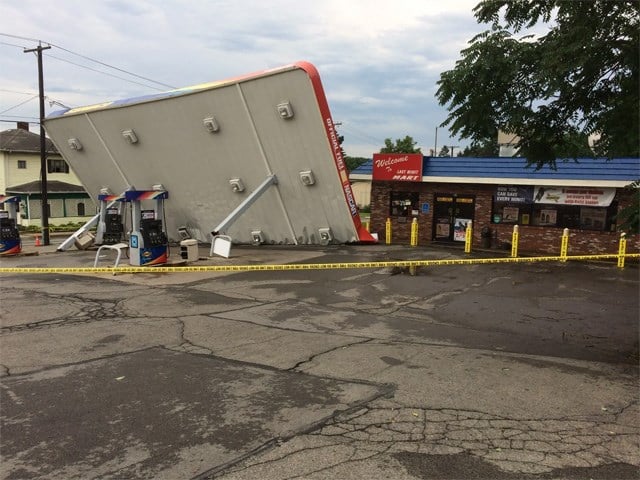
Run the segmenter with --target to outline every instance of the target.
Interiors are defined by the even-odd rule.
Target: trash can
[[[484,248],[490,248],[491,246],[492,234],[491,230],[488,226],[484,226],[481,230],[481,247]]]
[[[180,252],[181,258],[189,262],[197,261],[199,259],[198,248],[198,243],[196,239],[187,239],[180,242]]]

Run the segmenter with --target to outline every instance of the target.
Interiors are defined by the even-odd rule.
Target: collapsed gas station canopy
[[[257,231],[263,243],[286,244],[306,244],[341,243],[374,240],[361,224],[335,129],[317,70],[306,61],[241,77],[179,89],[159,94],[55,112],[45,120],[45,130],[95,201],[101,192],[120,194],[128,190],[162,188],[169,192],[165,213],[168,236],[177,240],[179,227],[186,227],[193,237],[204,242],[211,241],[211,232],[219,227],[237,243],[255,243]]]

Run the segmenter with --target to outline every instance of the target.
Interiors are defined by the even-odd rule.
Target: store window
[[[578,187],[552,188],[512,186],[508,187],[498,187],[493,198],[492,215],[492,223],[498,223],[605,231],[615,230],[615,216],[617,212],[617,202],[611,201],[615,195],[615,189]],[[585,202],[589,205],[579,205]]]
[[[392,217],[397,217],[404,218],[414,216],[418,216],[419,210],[419,194],[416,192],[391,192],[390,199],[390,208],[389,215]]]
[[[69,167],[67,163],[62,159],[47,159],[47,169],[48,173],[69,173]]]

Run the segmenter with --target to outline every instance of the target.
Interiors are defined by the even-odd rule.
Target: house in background
[[[42,207],[40,173],[41,169],[40,146],[40,136],[29,131],[29,123],[18,121],[17,128],[0,132],[0,194],[9,195],[19,195],[21,199],[18,218],[18,223],[23,226],[41,225]],[[46,138],[47,166],[47,191],[50,225],[57,225],[73,222],[85,222],[96,214],[96,206],[73,171],[69,167],[50,140]]]

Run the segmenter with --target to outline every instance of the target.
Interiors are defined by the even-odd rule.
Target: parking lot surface
[[[420,267],[413,276],[404,268],[245,272],[238,273],[200,272],[121,274],[0,274],[1,478],[221,478],[225,479],[352,478],[433,479],[638,478],[640,462],[640,411],[638,403],[638,269],[634,264],[620,270],[610,263],[550,263]],[[363,246],[233,248],[231,259],[207,258],[208,246],[202,245],[197,265],[319,263],[468,257],[458,249]],[[34,255],[0,258],[0,267],[69,267],[93,265],[95,250],[59,252],[44,246]]]

